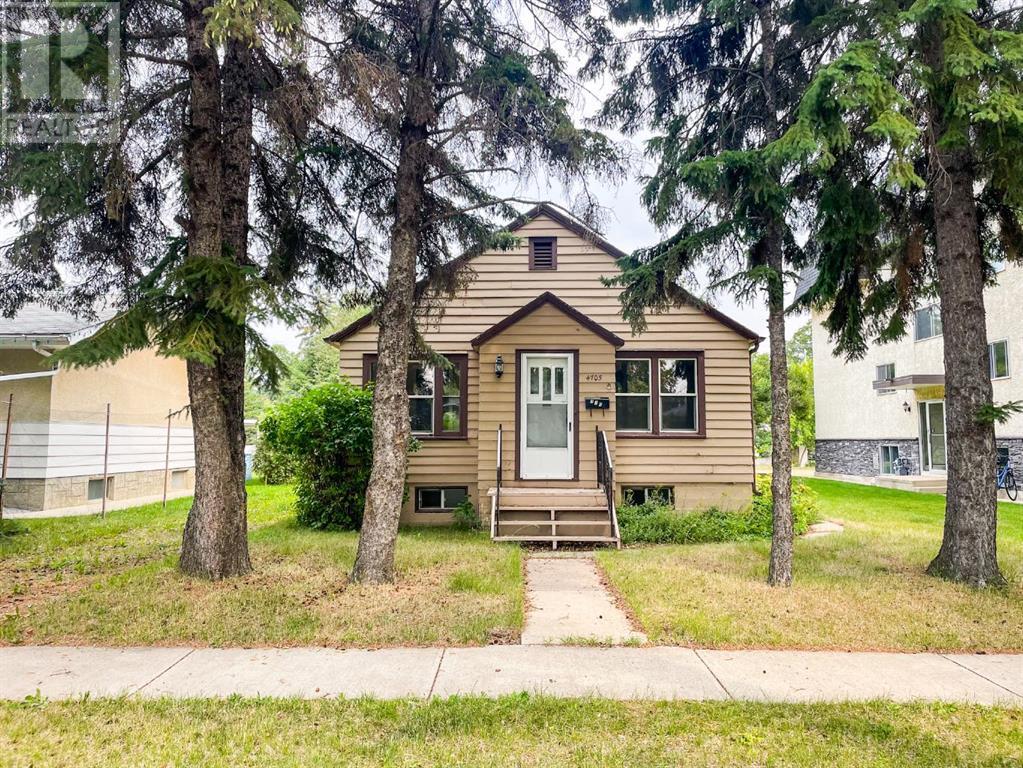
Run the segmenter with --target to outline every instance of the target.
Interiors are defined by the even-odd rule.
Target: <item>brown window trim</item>
[[[706,413],[705,402],[706,398],[705,377],[705,352],[696,350],[658,350],[654,351],[644,350],[618,350],[615,359],[650,359],[651,381],[651,431],[633,431],[616,429],[616,439],[699,439],[706,438]],[[697,376],[697,429],[691,432],[675,431],[661,431],[659,407],[660,403],[659,362],[660,358],[690,358],[696,360]]]
[[[460,429],[456,432],[439,431],[443,421],[443,369],[439,366],[435,366],[434,397],[434,430],[432,434],[413,434],[417,439],[426,441],[441,440],[462,440],[467,439],[468,416],[469,407],[468,402],[468,355],[463,353],[442,353],[443,357],[458,367],[461,387],[460,395],[461,407]],[[377,359],[377,354],[363,354],[363,371],[362,378],[364,387],[370,383],[370,372],[371,366]]]
[[[464,491],[467,499],[471,499],[468,486],[441,484],[443,485],[417,485],[412,488],[413,502],[414,512],[426,514],[449,514],[456,508],[426,507],[419,506],[419,491],[423,489],[432,490],[450,490],[455,489]]]
[[[529,262],[528,267],[530,271],[557,271],[557,237],[551,236],[547,237],[531,237],[528,239],[529,249]],[[539,267],[535,265],[534,256],[534,244],[539,241],[551,241],[552,262],[550,267]]]

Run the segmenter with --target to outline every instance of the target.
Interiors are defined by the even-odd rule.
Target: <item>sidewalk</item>
[[[600,697],[614,699],[744,700],[774,702],[800,702],[887,699],[898,701],[922,700],[1023,706],[1023,655],[911,654],[772,651],[728,651],[662,647],[493,646],[469,648],[393,648],[377,650],[342,650],[318,648],[265,649],[109,648],[0,647],[0,698],[17,700],[36,693],[52,699],[86,696],[219,697],[230,695],[309,698],[370,696],[384,699],[443,697],[471,694],[493,696],[523,692],[565,697]]]

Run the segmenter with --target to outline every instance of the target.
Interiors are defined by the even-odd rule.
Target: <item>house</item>
[[[444,369],[409,361],[410,424],[422,447],[410,456],[407,480],[409,493],[402,520],[406,523],[447,523],[455,506],[468,499],[490,523],[495,538],[612,541],[617,539],[613,508],[624,500],[664,499],[680,509],[711,507],[737,509],[749,503],[754,482],[750,357],[759,340],[758,335],[702,302],[648,317],[649,329],[635,336],[622,318],[617,290],[601,281],[618,273],[617,261],[626,254],[562,211],[545,203],[522,215],[507,228],[518,237],[517,247],[467,254],[457,263],[467,276],[456,296],[421,322],[425,340],[452,365]],[[374,377],[377,327],[368,315],[326,339],[339,348],[341,372],[352,381],[368,384]]]
[[[170,497],[190,494],[194,484],[194,455],[191,423],[185,406],[189,401],[185,361],[158,356],[152,349],[133,353],[115,363],[93,368],[65,368],[52,362],[52,353],[95,332],[101,324],[31,303],[12,319],[0,319],[0,456],[6,455],[7,470],[3,498],[4,509],[43,511],[71,508],[88,509],[112,508],[162,498],[165,488]],[[10,445],[4,438],[10,400]]]
[[[812,317],[816,411],[816,473],[820,476],[837,476],[910,489],[944,491],[946,462],[943,343],[940,313],[936,301],[917,307],[906,337],[897,342],[871,345],[862,359],[849,361],[834,356],[824,323],[825,313],[814,311]],[[997,283],[985,289],[990,374],[996,404],[1023,399],[1023,266],[1007,264],[998,266]],[[1011,457],[1016,466],[1023,466],[1023,415],[1015,414],[1006,423],[995,426],[1001,460]],[[817,278],[813,269],[802,274],[795,297],[803,296]]]

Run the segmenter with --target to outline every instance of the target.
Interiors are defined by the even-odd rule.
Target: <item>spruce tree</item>
[[[773,531],[768,580],[771,585],[790,585],[792,576],[791,445],[785,333],[784,280],[804,259],[793,235],[797,212],[793,205],[795,187],[784,165],[765,151],[791,124],[802,89],[840,30],[844,3],[767,0],[728,0],[721,2],[630,0],[611,3],[611,20],[621,25],[647,25],[628,36],[639,64],[622,47],[609,45],[604,29],[594,34],[600,44],[588,65],[590,73],[622,72],[621,85],[604,105],[603,120],[632,131],[650,127],[657,134],[647,147],[657,166],[645,186],[643,200],[655,224],[671,233],[664,241],[633,254],[614,283],[621,285],[625,316],[640,330],[647,311],[658,311],[688,300],[679,287],[703,268],[717,284],[745,300],[763,294],[768,308],[771,396]]]
[[[995,423],[1020,406],[1014,403],[995,406],[989,372],[984,297],[993,259],[1019,259],[1023,218],[1023,37],[1019,7],[965,0],[918,0],[912,3],[866,2],[845,52],[821,72],[804,97],[798,122],[776,146],[778,156],[802,160],[818,177],[805,198],[817,211],[812,241],[821,276],[803,301],[829,311],[828,326],[842,354],[860,356],[871,340],[887,341],[905,335],[907,318],[919,300],[936,294],[940,300],[944,347],[948,491],[942,548],[927,569],[932,574],[979,586],[1005,583],[997,562],[996,534],[997,520]]]

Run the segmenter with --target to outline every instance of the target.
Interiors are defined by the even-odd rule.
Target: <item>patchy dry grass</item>
[[[796,543],[793,588],[773,589],[765,586],[769,542],[631,548],[600,553],[599,558],[611,581],[629,603],[652,642],[710,647],[877,649],[907,651],[952,650],[1023,650],[1023,505],[1000,504],[999,539],[1000,564],[1011,585],[1004,589],[979,591],[926,576],[923,571],[940,544],[945,498],[821,480],[806,481],[819,493],[822,517],[845,523],[845,533]]]
[[[832,705],[768,705],[745,703],[621,703],[593,700],[575,701],[515,696],[496,700],[457,698],[420,702],[254,700],[174,701],[98,700],[56,703],[30,701],[0,705],[0,750],[5,764],[99,768],[111,765],[228,767],[263,766],[484,766],[507,765],[542,767],[792,766],[925,767],[1019,766],[1023,760],[1023,710],[964,706],[875,703]]]
[[[250,490],[250,548],[255,571],[247,577],[216,583],[186,578],[174,568],[188,500],[178,500],[164,514],[157,505],[111,513],[105,521],[95,517],[9,523],[0,542],[0,642],[124,645],[173,644],[275,646],[304,645],[344,646],[482,644],[492,637],[517,633],[522,623],[520,550],[492,544],[485,536],[446,530],[403,530],[397,552],[398,581],[383,587],[348,584],[358,537],[353,533],[311,531],[295,525],[290,489],[253,485]]]

